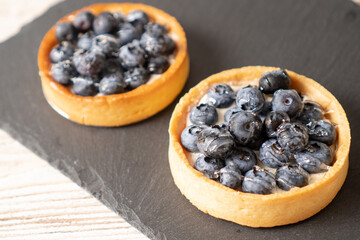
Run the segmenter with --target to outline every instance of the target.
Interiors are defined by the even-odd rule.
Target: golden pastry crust
[[[142,4],[124,3],[117,3],[103,4],[101,3],[88,6],[67,15],[58,22],[68,21],[72,22],[77,13],[87,10],[90,11],[96,15],[104,11],[114,12],[119,11],[126,14],[133,10],[141,10],[147,13],[152,20],[167,26],[170,34],[177,46],[176,51],[175,60],[171,65],[168,70],[152,83],[142,85],[134,90],[125,93],[112,95],[91,97],[84,97],[72,94],[69,88],[58,83],[53,79],[50,72],[51,68],[51,62],[49,56],[50,51],[57,43],[55,36],[55,25],[50,29],[42,40],[39,50],[38,57],[39,74],[41,78],[42,86],[45,97],[51,106],[58,112],[65,117],[80,124],[98,126],[120,126],[136,122],[147,118],[155,114],[163,109],[171,103],[181,91],[186,81],[189,71],[189,59],[187,51],[187,44],[185,34],[181,26],[174,17],[154,7]]]
[[[170,137],[169,150],[169,160],[171,170],[175,183],[183,194],[189,199],[191,203],[202,211],[215,217],[252,227],[270,227],[295,223],[308,218],[314,215],[330,203],[340,189],[344,182],[348,171],[348,158],[351,140],[349,123],[342,107],[333,95],[315,81],[306,77],[287,70],[292,80],[290,87],[299,90],[303,94],[311,96],[313,100],[321,104],[327,113],[326,118],[337,124],[337,150],[334,156],[334,163],[323,178],[307,186],[286,192],[262,195],[241,192],[234,190],[204,176],[190,165],[189,161],[180,141],[181,132],[185,127],[188,114],[192,107],[198,104],[201,98],[213,84],[240,81],[251,81],[255,79],[259,79],[262,74],[269,71],[277,70],[279,68],[258,66],[251,66],[221,72],[211,76],[201,82],[181,98],[174,111],[170,122],[169,133]]]

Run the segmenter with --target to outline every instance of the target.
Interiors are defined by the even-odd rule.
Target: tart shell
[[[204,176],[192,167],[187,157],[186,151],[182,146],[180,140],[181,131],[185,128],[188,114],[193,106],[197,105],[201,98],[213,84],[246,81],[252,81],[259,78],[265,72],[277,70],[280,68],[257,66],[251,66],[238,69],[227,70],[211,76],[201,82],[181,98],[174,111],[170,121],[169,132],[170,137],[169,150],[169,161],[171,170],[175,183],[185,197],[200,210],[215,217],[251,227],[271,227],[299,222],[312,216],[327,206],[333,199],[345,181],[348,169],[348,159],[351,139],[349,123],[342,107],[335,97],[317,82],[306,77],[287,70],[292,80],[290,87],[295,89],[306,95],[310,95],[312,99],[322,105],[326,113],[326,118],[337,124],[337,150],[334,156],[334,163],[323,178],[309,185],[286,192],[263,195],[242,192],[234,190]]]
[[[155,114],[163,109],[171,103],[181,91],[186,81],[189,71],[189,59],[187,51],[187,44],[185,34],[181,26],[176,19],[163,11],[151,6],[142,4],[124,3],[117,3],[103,4],[101,3],[88,6],[67,15],[58,21],[60,22],[67,21],[73,22],[77,13],[85,10],[90,11],[95,15],[105,11],[115,12],[119,11],[126,14],[133,10],[141,10],[147,13],[151,20],[155,21],[168,27],[169,34],[176,43],[175,61],[170,66],[159,78],[149,84],[145,84],[131,91],[124,93],[104,96],[86,97],[76,95],[71,92],[69,88],[58,83],[52,78],[51,71],[51,63],[49,55],[51,50],[57,43],[55,36],[55,25],[47,32],[41,43],[38,54],[38,58],[39,74],[41,78],[42,86],[45,97],[50,105],[61,115],[75,122],[86,125],[101,126],[120,126],[136,122],[147,118]]]

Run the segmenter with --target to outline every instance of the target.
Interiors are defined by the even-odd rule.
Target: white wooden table
[[[88,193],[52,167],[45,161],[39,158],[0,129],[0,239],[13,240],[21,239],[34,240],[44,239],[48,240],[55,239],[100,239],[104,240],[117,239],[148,239],[120,217],[107,208]],[[0,42],[5,40],[18,31],[20,27],[43,13],[49,7],[61,0],[0,0]]]

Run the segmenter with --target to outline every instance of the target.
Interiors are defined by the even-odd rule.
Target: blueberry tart
[[[67,15],[59,20],[46,34],[41,43],[38,54],[38,63],[43,91],[46,99],[53,109],[64,117],[80,124],[96,126],[120,126],[143,120],[155,114],[170,104],[180,92],[186,81],[189,70],[189,59],[187,51],[187,43],[184,31],[176,19],[163,11],[148,5],[128,3],[100,3],[85,7]]]
[[[349,123],[342,107],[335,97],[323,87],[313,80],[288,70],[261,66],[251,66],[222,72],[211,76],[201,82],[181,98],[174,111],[169,125],[169,163],[175,183],[185,197],[200,210],[215,217],[251,227],[271,227],[299,222],[312,216],[327,206],[337,194],[344,182],[348,171],[348,159],[351,139]]]

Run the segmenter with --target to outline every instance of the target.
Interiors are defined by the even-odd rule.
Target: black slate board
[[[351,2],[343,0],[300,1],[292,0],[226,0],[222,1],[212,0],[149,0],[145,2],[160,8],[177,17],[187,33],[191,63],[191,73],[182,95],[203,78],[222,70],[249,65],[263,65],[283,67],[315,79],[333,93],[342,104],[348,115],[352,129],[352,147],[349,174],[344,186],[332,203],[317,215],[301,223],[268,229],[253,229],[216,219],[199,211],[184,198],[174,184],[169,170],[167,153],[168,145],[167,127],[175,103],[148,120],[122,128],[99,128],[82,126],[66,120],[52,110],[46,102],[42,94],[36,59],[38,46],[45,32],[63,15],[95,1],[78,0],[61,3],[27,26],[16,36],[0,45],[0,126],[31,150],[68,176],[141,231],[152,239],[341,239],[358,239],[360,235],[360,210],[359,206],[360,198],[360,132],[359,128],[360,116],[360,78],[360,8]]]

